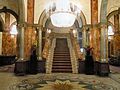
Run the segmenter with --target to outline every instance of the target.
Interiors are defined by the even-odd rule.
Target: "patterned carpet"
[[[37,76],[32,78],[28,78],[24,79],[19,82],[15,84],[10,86],[9,89],[12,90],[120,90],[120,86],[119,88],[120,83],[118,83],[109,78],[103,78],[91,75],[86,75],[70,74],[49,74],[51,75],[45,74],[46,75],[42,74],[41,75],[37,75]]]

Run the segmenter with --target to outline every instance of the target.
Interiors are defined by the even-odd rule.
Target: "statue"
[[[93,47],[87,46],[87,48],[84,48],[86,52],[85,61],[85,73],[89,75],[94,74],[94,62],[92,54],[92,49],[95,49]]]
[[[31,49],[30,64],[29,63],[30,68],[29,66],[30,70],[30,74],[37,74],[37,60],[36,49],[36,45],[33,45]]]

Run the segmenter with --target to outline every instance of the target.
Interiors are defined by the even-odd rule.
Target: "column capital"
[[[24,22],[21,23],[20,21],[17,25],[19,27],[27,27],[26,23]]]
[[[91,24],[86,24],[85,26],[84,24],[82,28],[90,28],[91,26]]]
[[[43,26],[38,24],[34,24],[33,27],[36,28],[37,31],[42,30],[43,30]]]
[[[100,26],[98,27],[103,28],[107,28],[107,24],[100,24]]]

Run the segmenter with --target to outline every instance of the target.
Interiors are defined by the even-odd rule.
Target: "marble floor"
[[[65,73],[61,73],[43,74],[30,75],[22,76],[15,76],[13,72],[14,70],[14,65],[7,65],[9,66],[0,67],[0,90],[120,90],[120,67],[110,66],[110,72],[109,77],[101,77],[94,75],[76,74]]]
[[[16,76],[12,73],[2,72],[0,72],[0,90],[120,90],[120,73],[116,73],[112,74],[112,73],[108,76],[110,77],[101,77],[94,75],[77,74],[62,73],[46,74],[27,75],[25,76]]]

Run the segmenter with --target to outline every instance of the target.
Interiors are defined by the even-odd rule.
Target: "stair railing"
[[[74,73],[78,73],[78,62],[77,58],[75,54],[74,48],[72,46],[70,38],[67,38],[68,43],[68,47],[70,51],[70,55],[72,67],[72,72]]]
[[[49,50],[47,59],[46,64],[46,73],[50,74],[52,71],[52,65],[53,61],[54,49],[56,45],[56,39],[55,37],[52,41],[52,43]]]

